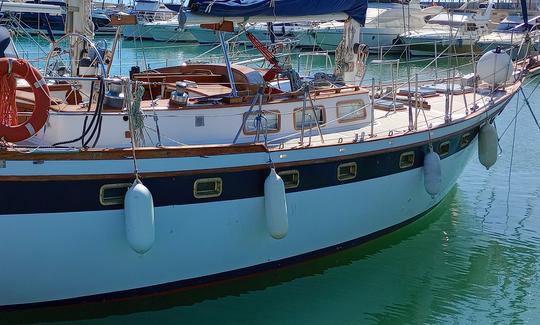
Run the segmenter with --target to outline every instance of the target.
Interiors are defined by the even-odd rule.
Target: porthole
[[[299,171],[297,170],[286,170],[288,171],[284,171],[278,172],[278,174],[282,179],[284,183],[285,187],[285,189],[289,189],[296,188],[299,186]]]
[[[206,198],[210,198],[219,197],[222,193],[222,178],[206,178],[204,179],[199,179],[194,182],[193,193],[194,197],[199,199]]]
[[[124,204],[124,198],[127,191],[132,184],[130,183],[119,183],[117,184],[108,184],[101,186],[99,193],[99,200],[101,205],[105,206],[120,205]]]
[[[409,151],[409,152],[402,153],[400,156],[400,160],[399,165],[401,169],[412,167],[414,164],[415,157],[415,153],[413,151]]]
[[[463,134],[460,140],[460,148],[464,148],[466,146],[470,143],[470,133],[467,133]]]
[[[337,178],[339,181],[343,181],[352,179],[356,178],[357,172],[357,165],[354,161],[349,163],[345,163],[338,165],[337,170]]]
[[[438,153],[440,157],[446,156],[449,153],[450,149],[450,142],[448,141],[446,141],[439,144],[439,148]]]

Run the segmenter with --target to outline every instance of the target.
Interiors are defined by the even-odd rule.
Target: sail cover
[[[264,16],[305,16],[320,15],[344,12],[364,26],[368,0],[264,0],[190,0],[189,7],[193,13],[224,17],[248,17],[261,15]]]

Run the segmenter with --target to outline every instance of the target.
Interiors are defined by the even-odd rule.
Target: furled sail
[[[275,17],[298,16],[305,16],[322,15],[341,12],[345,13],[362,25],[364,24],[368,2],[367,0],[262,0],[191,0],[189,4],[192,13],[204,15],[227,17],[277,16]]]

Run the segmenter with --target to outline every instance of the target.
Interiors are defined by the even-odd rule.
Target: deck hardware
[[[204,127],[205,125],[205,121],[204,116],[195,116],[195,127]]]

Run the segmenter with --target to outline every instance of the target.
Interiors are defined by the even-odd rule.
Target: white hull
[[[284,259],[329,247],[360,238],[402,223],[433,208],[450,190],[467,162],[474,152],[476,143],[472,143],[469,147],[442,161],[443,184],[441,193],[433,198],[424,191],[422,168],[355,183],[287,194],[290,224],[288,236],[281,240],[272,239],[266,229],[264,215],[264,199],[260,197],[248,199],[156,208],[156,241],[153,248],[143,256],[134,253],[125,240],[124,219],[123,210],[91,212],[16,215],[0,216],[0,237],[3,243],[0,250],[4,267],[0,269],[0,282],[2,289],[0,305],[23,304],[65,299],[127,290],[212,275]]]
[[[157,25],[149,31],[153,39],[157,41],[168,42],[198,42],[188,29],[181,31],[174,26],[161,25]]]
[[[129,39],[133,38],[136,39],[153,39],[152,32],[153,27],[154,26],[141,23],[139,23],[135,25],[128,25],[123,27],[122,33],[123,37]]]

